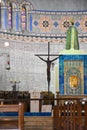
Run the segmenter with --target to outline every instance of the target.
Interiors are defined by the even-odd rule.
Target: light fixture
[[[0,4],[1,2],[3,0],[0,0]]]
[[[5,42],[4,44],[6,48],[7,47],[9,46],[9,42]]]

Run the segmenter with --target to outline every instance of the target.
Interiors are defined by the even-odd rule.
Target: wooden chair
[[[24,104],[22,103],[18,103],[20,104],[13,104],[7,105],[9,104],[5,105],[7,104],[3,105],[5,104],[1,105],[0,106],[0,111],[1,113],[8,112],[18,112],[18,116],[16,118],[11,116],[10,117],[8,116],[3,116],[3,113],[2,116],[0,118],[0,130],[3,129],[10,129],[8,130],[12,129],[19,130],[24,130]],[[12,125],[12,121],[13,123],[14,125]],[[15,125],[16,122],[18,124]]]

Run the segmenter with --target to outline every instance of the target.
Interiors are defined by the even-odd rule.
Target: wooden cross
[[[47,75],[48,89],[48,93],[49,95],[50,87],[50,82],[51,78],[50,77],[50,73],[51,63],[59,58],[59,56],[60,56],[62,55],[54,54],[50,54],[50,43],[48,41],[48,54],[37,54],[34,56],[38,56],[42,61],[46,62],[47,66]],[[51,60],[50,61],[50,56],[57,56],[57,57]],[[47,60],[44,59],[40,56],[47,56]]]

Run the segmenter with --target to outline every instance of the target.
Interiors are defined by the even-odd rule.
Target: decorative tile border
[[[8,39],[24,41],[29,42],[42,42],[47,43],[45,42],[61,43],[65,43],[66,41],[66,32],[70,25],[70,19],[73,18],[75,22],[75,25],[78,31],[79,38],[79,42],[82,43],[87,43],[87,11],[54,11],[36,10],[30,10],[30,11],[26,13],[28,13],[28,17],[27,22],[29,24],[27,30],[23,31],[22,31],[20,26],[20,29],[17,31],[16,29],[12,30],[4,29],[0,30],[0,38],[4,38]],[[16,28],[15,26],[14,28]]]
[[[65,34],[67,30],[70,25],[70,19],[73,18],[75,22],[75,26],[76,26],[80,35],[86,33],[87,31],[87,12],[48,12],[50,11],[46,12],[42,11],[43,12],[37,11],[31,11],[30,13],[30,17],[32,17],[32,21],[31,26],[32,26],[32,30],[29,31],[37,34],[38,33],[39,33],[47,35],[51,35],[50,34],[57,36],[58,35],[65,35]]]
[[[4,39],[15,40],[19,41],[32,42],[44,42],[42,43],[50,42],[54,43],[65,44],[66,42],[66,36],[59,36],[61,35],[56,36],[48,35],[50,36],[40,35],[39,34],[37,35],[33,33],[30,34],[32,35],[25,35],[12,33],[2,32],[0,32],[0,39]],[[79,36],[79,43],[87,43],[87,36],[83,35],[84,36]]]

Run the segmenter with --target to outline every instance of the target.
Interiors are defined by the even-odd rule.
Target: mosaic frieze
[[[77,27],[79,34],[86,33],[87,31],[87,17],[86,12],[81,14],[81,11],[80,13],[78,12],[72,13],[74,12],[66,13],[68,12],[62,13],[63,12],[51,14],[51,12],[43,12],[43,14],[39,12],[40,13],[36,12],[34,13],[29,14],[32,16],[32,25],[31,23],[32,28],[31,32],[39,32],[47,34],[50,34],[48,33],[58,35],[58,34],[61,35],[65,35],[66,31],[69,27],[71,25],[70,23],[70,19],[73,18],[75,22],[75,26]]]
[[[3,37],[10,39],[11,36],[13,40],[14,40],[18,39],[26,41],[35,42],[33,41],[44,42],[48,42],[48,41],[52,42],[65,43],[66,37],[66,32],[70,25],[71,25],[70,20],[72,18],[74,19],[75,27],[76,25],[79,35],[79,41],[82,42],[87,42],[87,11],[60,11],[34,10],[33,6],[30,1],[18,0],[20,1],[14,0],[10,0],[9,2],[4,0],[3,0],[1,4],[1,19],[0,24],[1,22],[0,29],[1,35],[3,35],[4,36],[0,36],[0,38],[5,38]],[[23,13],[23,9],[25,10]],[[10,9],[10,11],[7,10]]]

